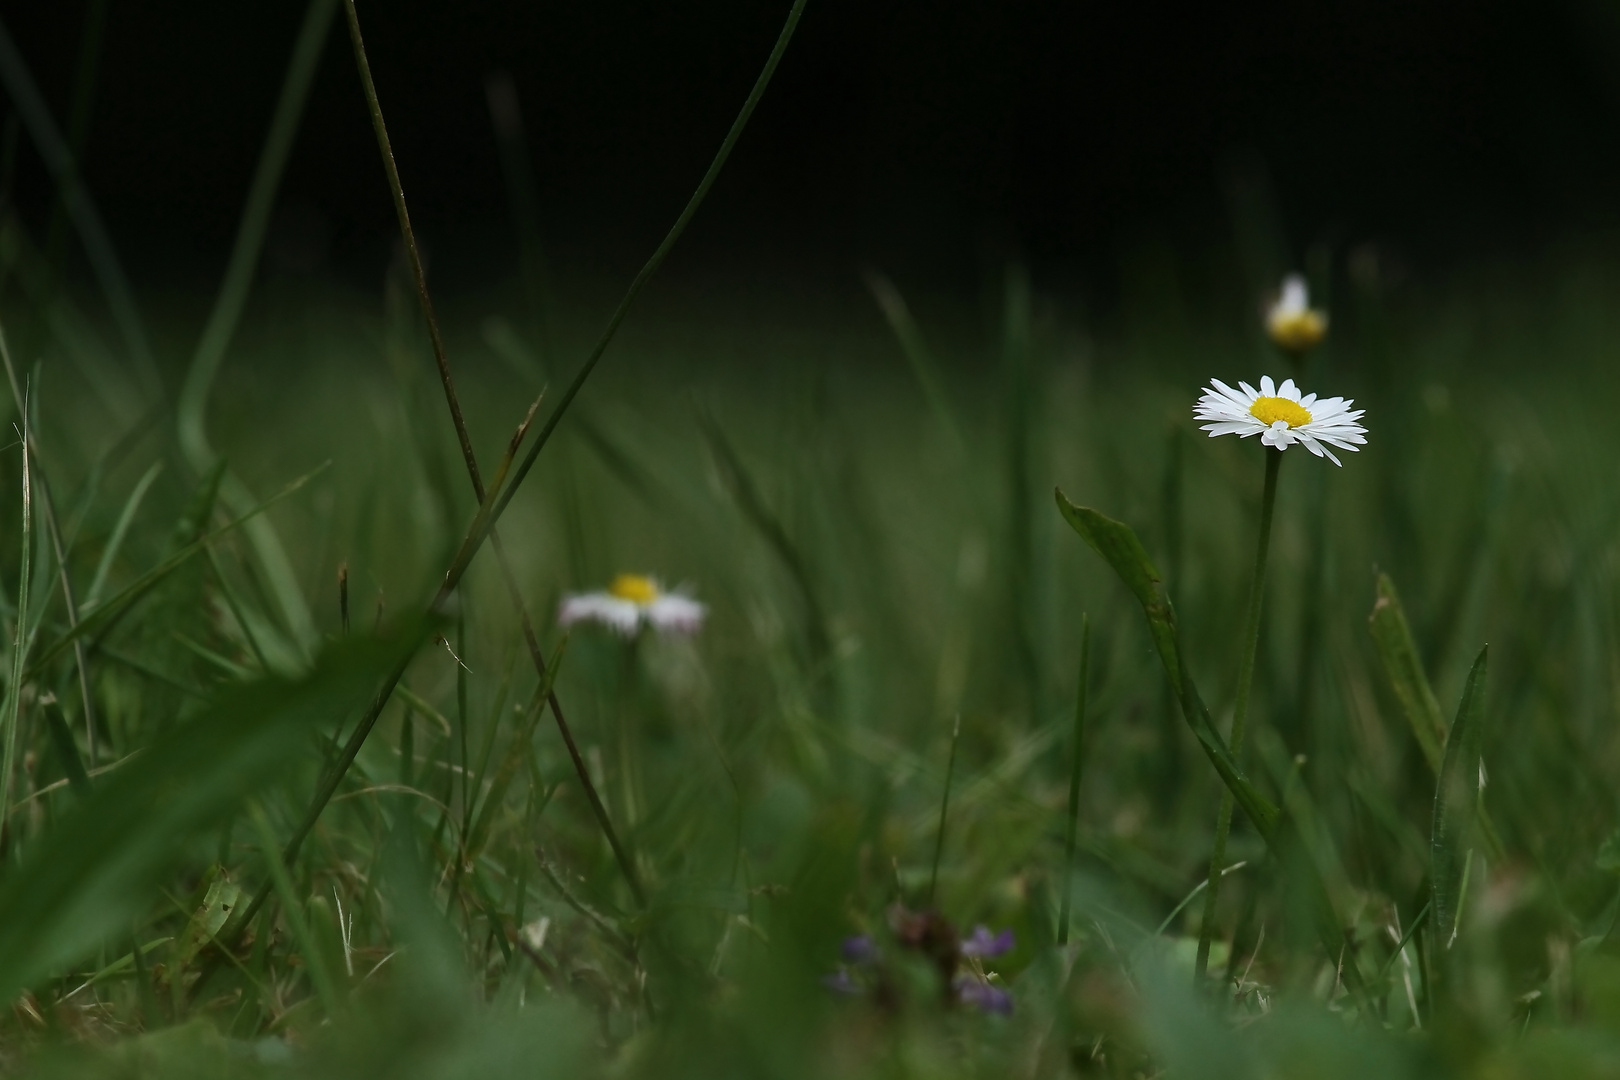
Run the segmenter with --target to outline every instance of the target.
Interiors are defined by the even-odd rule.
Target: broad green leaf
[[[92,952],[105,938],[127,928],[129,919],[149,899],[148,891],[190,837],[239,805],[243,798],[271,782],[307,748],[311,729],[340,722],[365,705],[382,678],[418,647],[425,634],[417,632],[386,640],[350,640],[326,649],[309,675],[299,680],[267,679],[229,689],[194,718],[173,728],[126,766],[99,779],[93,791],[27,849],[0,881],[0,999],[7,1000],[59,968]]]
[[[1387,677],[1411,729],[1432,771],[1439,772],[1443,747],[1446,740],[1446,726],[1437,700],[1425,675],[1400,598],[1390,577],[1380,572],[1377,581],[1377,598],[1369,619],[1369,629]]]
[[[1489,647],[1482,649],[1468,674],[1456,717],[1447,739],[1436,791],[1431,838],[1431,874],[1438,941],[1448,944],[1455,934],[1465,860],[1469,846],[1477,840],[1482,731]]]
[[[1241,770],[1218,731],[1191,678],[1180,649],[1176,617],[1162,579],[1132,528],[1092,509],[1072,504],[1059,489],[1055,494],[1057,505],[1065,520],[1108,563],[1143,607],[1156,648],[1185,718],[1215,768],[1260,833],[1270,841],[1279,819],[1279,809],[1265,798]]]

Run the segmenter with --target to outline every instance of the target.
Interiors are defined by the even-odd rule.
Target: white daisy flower
[[[1265,313],[1266,330],[1275,344],[1287,352],[1302,354],[1321,342],[1327,333],[1327,316],[1325,312],[1310,307],[1307,284],[1303,276],[1296,273],[1286,277],[1277,296]]]
[[[632,636],[646,623],[659,631],[691,633],[699,629],[706,613],[705,605],[681,593],[665,592],[653,578],[639,575],[619,574],[606,590],[567,596],[561,606],[558,617],[559,624],[565,626],[584,621],[598,622],[627,637]]]
[[[1354,451],[1366,443],[1364,427],[1358,422],[1365,410],[1351,410],[1352,400],[1339,397],[1320,399],[1315,394],[1301,395],[1291,378],[1284,381],[1279,388],[1268,375],[1261,379],[1259,392],[1243,381],[1236,390],[1213,378],[1211,388],[1206,388],[1195,408],[1195,420],[1211,421],[1200,427],[1213,437],[1234,433],[1246,438],[1259,433],[1263,444],[1281,450],[1297,442],[1317,456],[1342,464],[1328,446]]]

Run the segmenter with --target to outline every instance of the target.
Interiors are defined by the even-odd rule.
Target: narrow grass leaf
[[[137,483],[126,501],[99,561],[89,590],[81,602],[81,611],[93,610],[99,604],[109,574],[120,552],[137,513],[148,492],[162,470],[162,463],[158,462],[150,466]]]
[[[11,785],[14,772],[25,668],[29,642],[29,611],[33,545],[32,491],[26,415],[23,416],[22,464],[20,546],[15,631],[13,636],[8,676],[4,698],[0,705],[0,742],[4,744],[0,758],[0,826],[9,815]]]
[[[1446,947],[1455,938],[1467,851],[1476,838],[1483,720],[1489,648],[1482,649],[1469,671],[1456,717],[1446,743],[1435,796],[1431,840],[1431,876],[1433,884],[1433,908],[1439,942]]]
[[[1385,573],[1379,573],[1377,581],[1377,597],[1369,619],[1369,628],[1385,674],[1431,770],[1438,772],[1441,766],[1442,748],[1446,741],[1446,728],[1437,699],[1426,677],[1401,601],[1391,578]]]
[[[48,728],[53,750],[74,792],[81,797],[87,795],[90,789],[90,780],[68,724],[59,704],[53,700],[42,708]]]
[[[966,451],[960,423],[944,390],[937,363],[903,297],[890,279],[881,273],[871,272],[866,275],[866,282],[898,343],[915,379],[938,423],[950,439],[953,449],[960,454]]]

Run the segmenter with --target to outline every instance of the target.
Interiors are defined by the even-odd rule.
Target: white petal
[[[655,599],[646,609],[646,618],[656,629],[689,633],[696,631],[701,625],[706,613],[705,605],[688,597],[678,594],[664,594]]]
[[[1299,315],[1308,309],[1308,289],[1304,277],[1297,273],[1291,273],[1285,277],[1277,299],[1270,310],[1273,317]]]
[[[604,592],[567,596],[559,610],[558,623],[563,626],[569,626],[582,621],[592,621],[600,623],[628,636],[634,633],[639,623],[641,611],[635,603]]]

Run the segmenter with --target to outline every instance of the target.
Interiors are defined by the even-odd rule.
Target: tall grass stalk
[[[488,515],[491,524],[498,519],[527,475],[567,410],[602,357],[641,291],[657,271],[705,200],[772,79],[797,27],[807,0],[795,0],[766,63],[706,172],[673,225],[627,289],[597,341],[542,427],[526,456]]]
[[[1258,647],[1265,578],[1279,469],[1283,453],[1280,449],[1264,448],[1265,472],[1258,540],[1243,634],[1232,725],[1227,747],[1234,760],[1239,760],[1245,735],[1245,724]],[[1221,881],[1225,865],[1225,852],[1234,806],[1234,795],[1228,788],[1223,790],[1219,806],[1195,963],[1195,978],[1201,982],[1206,974]]]
[[[939,868],[944,847],[952,783],[959,742],[961,724],[959,715],[953,724],[950,746],[942,792],[926,904],[932,908],[936,901]]]
[[[10,812],[13,777],[15,771],[23,687],[29,643],[31,577],[34,537],[28,415],[25,407],[20,416],[21,436],[20,449],[22,457],[21,508],[19,527],[20,547],[16,617],[7,683],[3,700],[0,704],[0,743],[4,747],[0,758],[0,827],[4,826]]]
[[[1057,942],[1060,946],[1068,943],[1071,911],[1072,883],[1075,870],[1074,858],[1079,810],[1080,787],[1084,758],[1084,741],[1089,689],[1090,657],[1090,628],[1089,613],[1082,613],[1081,651],[1071,754],[1071,761],[1060,911],[1057,932]]]
[[[423,263],[362,36],[354,0],[345,0],[345,14],[357,67],[395,210],[448,408],[473,492],[482,509],[489,497],[471,441],[428,287]],[[551,712],[574,764],[575,772],[599,826],[638,904],[646,904],[645,891],[633,860],[621,840],[580,753],[554,689],[549,694]],[[515,573],[492,520],[487,531],[510,599],[519,616],[524,641],[539,682],[551,686],[545,657]],[[494,486],[498,490],[511,456],[527,429],[539,404],[538,398],[520,427]],[[465,769],[465,714],[463,718],[463,765]]]

